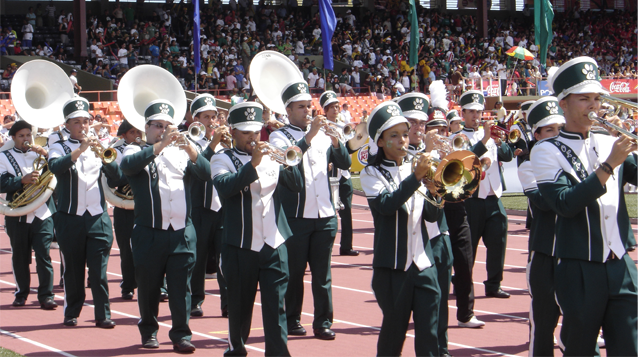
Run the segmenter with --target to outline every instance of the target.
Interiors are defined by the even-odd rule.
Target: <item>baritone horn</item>
[[[45,167],[48,167],[48,162],[41,154],[33,161],[33,167],[34,171],[42,172],[35,183],[25,185],[22,190],[15,193],[12,201],[7,205],[13,209],[24,206],[31,203],[43,194],[47,189],[54,176],[49,170],[43,171]],[[28,142],[25,142],[25,146],[32,148],[32,144]]]

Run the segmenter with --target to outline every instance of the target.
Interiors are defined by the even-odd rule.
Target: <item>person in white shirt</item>
[[[82,89],[82,88],[78,83],[77,76],[76,78],[77,73],[77,69],[73,68],[69,77],[72,84],[74,88],[74,92],[77,94],[79,94]]]
[[[504,40],[505,43],[509,45],[508,46],[509,48],[513,47],[514,43],[513,37],[508,33]]]
[[[312,35],[313,35],[315,40],[317,41],[321,36],[322,31],[318,25],[317,24],[314,30],[313,29]]]
[[[123,43],[121,47],[118,51],[117,55],[119,59],[119,67],[122,68],[128,69],[128,57],[129,53],[126,48],[128,44],[124,43]]]
[[[348,104],[346,103],[345,102],[342,106],[342,111],[340,111],[340,115],[342,116],[342,120],[346,123],[348,123],[352,122],[352,117],[348,109]]]
[[[142,145],[132,144],[125,148],[120,168],[128,180],[134,195],[135,226],[131,236],[132,250],[138,287],[138,303],[140,314],[138,326],[142,339],[142,346],[146,348],[158,348],[158,302],[165,275],[168,288],[172,325],[169,335],[175,351],[181,353],[193,353],[196,347],[190,342],[189,313],[191,302],[189,283],[195,263],[197,237],[191,218],[190,178],[195,177],[201,181],[206,181],[211,177],[209,163],[178,131],[177,126],[185,114],[176,114],[173,105],[167,100],[158,99],[150,103],[144,110],[146,143]],[[173,143],[180,146],[168,146]]]
[[[312,89],[316,88],[316,84],[318,79],[320,78],[316,67],[315,66],[310,74],[309,72],[308,78],[309,88]]]
[[[23,34],[22,45],[23,48],[31,48],[34,30],[33,26],[25,19],[24,24],[21,29]]]

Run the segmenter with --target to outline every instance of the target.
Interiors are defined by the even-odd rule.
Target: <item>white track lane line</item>
[[[2,329],[0,329],[0,334],[15,338],[15,339],[23,341],[41,348],[58,354],[67,357],[74,357],[76,356],[66,352],[35,341]]]

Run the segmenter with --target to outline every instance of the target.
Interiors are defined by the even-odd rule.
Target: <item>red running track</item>
[[[161,325],[158,335],[160,349],[143,349],[140,345],[140,336],[136,325],[139,315],[136,299],[127,301],[120,298],[120,280],[119,253],[115,240],[108,268],[112,315],[117,324],[117,328],[108,330],[96,328],[94,324],[91,293],[87,288],[86,305],[78,319],[78,327],[63,327],[63,290],[54,285],[55,299],[61,307],[54,311],[41,310],[36,298],[37,277],[32,264],[32,292],[24,308],[11,307],[15,285],[11,267],[11,249],[7,233],[2,229],[0,238],[0,345],[25,356],[175,356],[168,336],[171,320],[167,302],[161,304],[159,319]],[[383,317],[371,290],[373,223],[369,210],[353,209],[354,249],[359,250],[361,255],[354,257],[338,256],[340,234],[338,234],[332,261],[334,314],[335,320],[332,328],[337,334],[335,341],[316,340],[312,335],[302,337],[290,336],[288,345],[292,356],[375,357],[379,327]],[[524,227],[524,217],[510,216],[504,276],[502,287],[513,295],[508,299],[485,298],[482,281],[486,279],[484,263],[486,249],[480,244],[474,276],[476,298],[475,311],[478,318],[486,322],[486,327],[479,329],[458,328],[455,316],[455,297],[449,294],[449,348],[452,356],[528,356],[528,315],[530,298],[526,289],[525,272],[528,232]],[[191,319],[190,324],[193,334],[193,342],[197,349],[193,356],[221,356],[226,348],[227,319],[221,317],[217,280],[207,280],[206,287],[208,295],[203,306],[205,317]],[[264,337],[261,318],[260,299],[258,295],[255,304],[251,335],[248,341],[249,356],[264,356]],[[302,323],[310,334],[313,312],[309,272],[305,278],[305,301],[303,307]],[[409,325],[403,356],[415,356],[413,324]],[[51,256],[54,263],[54,284],[59,281],[59,250],[51,249]],[[366,198],[354,195],[354,204],[366,205]],[[630,254],[637,264],[637,251]],[[560,350],[556,348],[556,356],[561,356]],[[637,237],[637,225],[633,226]]]

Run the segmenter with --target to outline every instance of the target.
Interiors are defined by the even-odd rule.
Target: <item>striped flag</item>
[[[331,0],[319,0],[321,27],[324,67],[326,69],[333,70],[333,57],[331,45],[331,41],[336,27],[336,19],[335,14],[331,5]]]

